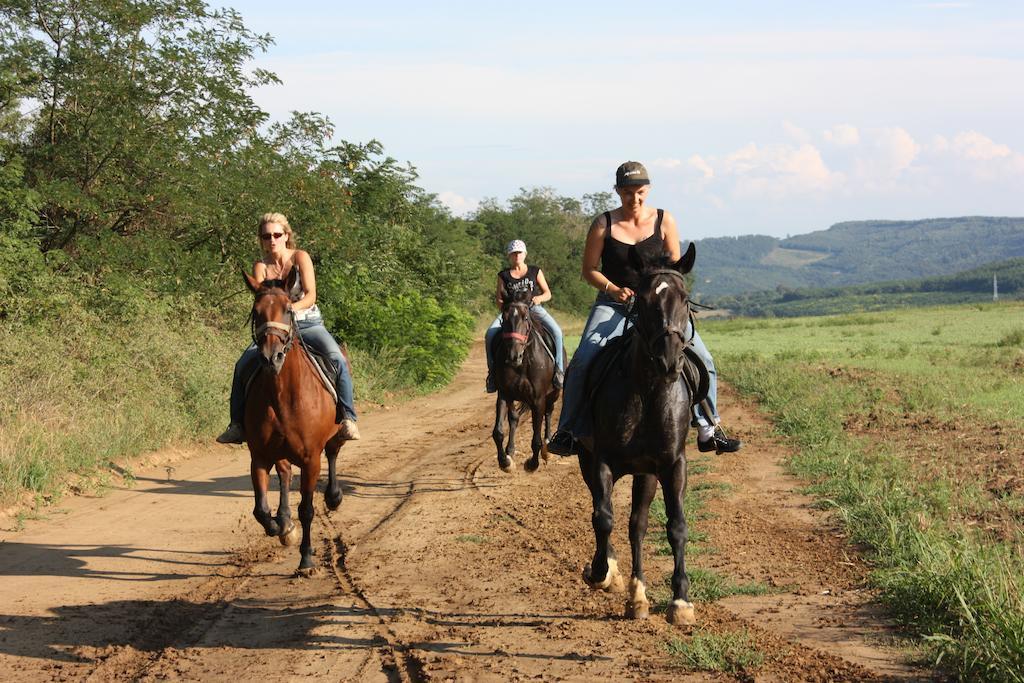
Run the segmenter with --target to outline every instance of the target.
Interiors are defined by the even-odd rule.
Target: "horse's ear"
[[[245,279],[246,284],[249,290],[255,294],[260,287],[260,283],[256,281],[254,277],[247,272],[243,270],[242,274]]]
[[[695,260],[696,251],[694,243],[690,242],[686,251],[679,260],[674,265],[675,269],[684,275],[688,273],[692,270]]]

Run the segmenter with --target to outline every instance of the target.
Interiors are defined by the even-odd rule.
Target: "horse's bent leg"
[[[342,443],[336,443],[333,439],[326,445],[326,453],[328,465],[328,471],[327,484],[324,495],[326,507],[330,510],[336,510],[341,504],[343,495],[341,487],[337,480],[337,457]]]
[[[276,517],[276,521],[279,527],[279,539],[283,545],[294,545],[298,539],[298,531],[292,519],[290,509],[290,488],[292,476],[291,464],[286,459],[281,459],[274,464],[278,475],[279,485],[279,505]]]
[[[614,482],[611,471],[607,464],[591,456],[588,461],[589,476],[584,475],[591,492],[593,505],[592,522],[595,534],[596,547],[593,561],[585,567],[583,573],[584,580],[593,588],[608,591],[622,590],[622,580],[609,538],[613,527],[612,490]]]
[[[540,457],[542,453],[547,461],[547,454],[545,446],[545,441],[542,437],[542,427],[544,416],[546,409],[545,400],[541,398],[539,404],[531,406],[531,414],[533,434],[531,444],[532,454],[531,458],[524,463],[524,469],[528,472],[533,472],[537,470],[540,464]]]
[[[302,526],[302,541],[299,548],[301,557],[298,572],[304,574],[311,574],[315,568],[311,544],[311,526],[314,516],[314,505],[313,500],[320,469],[320,456],[318,452],[315,457],[311,457],[306,460],[302,468],[301,479],[301,499],[298,509],[299,518]]]
[[[251,462],[251,476],[255,499],[255,504],[253,512],[254,516],[263,527],[268,536],[277,536],[281,528],[272,517],[267,495],[269,480],[269,470],[259,465],[255,462]]]
[[[647,531],[649,518],[649,507],[656,493],[658,482],[655,476],[635,474],[633,478],[633,486],[629,527],[629,535],[632,557],[632,573],[625,613],[628,618],[643,619],[649,615],[649,602],[646,596],[646,582],[642,562],[642,544]]]
[[[504,453],[504,425],[508,408],[508,403],[503,399],[500,392],[496,400],[495,417],[495,423],[492,433],[492,437],[496,446],[498,462],[499,466],[503,471],[508,472],[512,469],[512,460]]]
[[[685,458],[679,458],[670,473],[661,477],[667,520],[666,526],[668,539],[674,555],[674,568],[672,579],[673,600],[668,610],[666,617],[669,622],[678,625],[687,625],[695,623],[694,606],[688,599],[689,582],[685,569],[685,547],[687,539],[687,527],[684,515],[683,501],[686,485],[686,467]]]

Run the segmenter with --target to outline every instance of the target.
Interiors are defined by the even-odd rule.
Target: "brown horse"
[[[622,580],[609,538],[613,526],[612,489],[618,479],[628,474],[633,476],[632,508],[629,520],[629,538],[632,551],[632,576],[626,610],[627,617],[645,618],[649,610],[642,561],[642,546],[648,523],[649,507],[661,483],[667,519],[667,536],[675,559],[671,584],[674,597],[666,615],[670,624],[694,624],[694,607],[688,600],[689,581],[686,575],[684,555],[687,531],[683,508],[687,471],[684,449],[694,394],[680,376],[693,335],[689,319],[688,293],[683,276],[691,270],[696,256],[692,242],[683,257],[677,263],[658,268],[636,263],[643,272],[634,303],[635,326],[622,342],[625,349],[594,388],[592,403],[594,422],[593,436],[582,437],[579,459],[580,469],[592,496],[596,549],[592,562],[584,569],[584,579],[591,587],[608,591],[622,588]]]
[[[554,361],[547,349],[554,348],[551,340],[542,341],[543,328],[539,321],[531,315],[529,303],[523,297],[507,299],[502,310],[502,330],[494,356],[494,373],[497,389],[495,425],[491,433],[497,449],[499,467],[508,473],[513,466],[515,432],[521,415],[528,407],[531,411],[533,431],[532,457],[524,462],[526,472],[534,472],[539,468],[541,454],[548,461],[546,444],[550,434],[551,416],[555,403],[560,395],[560,389],[554,387],[552,381],[555,369]],[[503,428],[506,418],[509,426],[507,447],[503,448],[504,435]],[[516,410],[513,403],[520,402],[520,409]],[[543,419],[543,440],[541,429]]]
[[[299,573],[307,574],[313,571],[310,529],[314,515],[313,498],[321,467],[321,454],[326,449],[329,472],[325,498],[326,506],[333,511],[341,504],[342,490],[336,478],[336,463],[338,452],[344,441],[335,422],[336,406],[332,397],[323,385],[301,340],[288,293],[294,286],[297,270],[293,268],[286,281],[266,280],[260,283],[246,273],[246,283],[255,296],[252,312],[253,338],[264,363],[250,386],[246,402],[244,425],[251,456],[251,474],[255,498],[254,515],[269,536],[278,536],[284,545],[294,544],[297,532],[291,518],[288,497],[292,464],[301,468],[301,497],[298,513],[302,528]],[[271,516],[267,493],[271,466],[276,468],[280,481],[280,500],[276,518]]]

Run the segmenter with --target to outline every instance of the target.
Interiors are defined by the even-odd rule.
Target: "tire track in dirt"
[[[691,632],[670,627],[658,611],[641,623],[621,618],[624,596],[591,592],[579,575],[593,551],[589,497],[574,459],[553,461],[534,474],[499,472],[492,440],[493,400],[482,393],[483,357],[478,348],[446,392],[366,415],[360,424],[365,438],[342,449],[339,466],[345,496],[339,511],[327,512],[318,493],[313,537],[322,569],[308,579],[293,576],[299,553],[263,536],[252,517],[246,451],[214,448],[181,461],[182,481],[166,483],[143,475],[144,487],[99,501],[77,501],[65,519],[31,525],[25,532],[1,534],[0,572],[7,590],[25,593],[0,611],[0,665],[22,680],[203,680],[313,678],[337,680],[562,679],[721,680],[721,674],[683,674],[667,652],[666,643]],[[707,501],[711,519],[698,524],[721,550],[713,568],[738,580],[795,580],[794,588],[750,602],[699,603],[698,628],[713,631],[747,629],[770,658],[756,676],[784,680],[854,680],[927,677],[899,663],[899,654],[876,645],[889,632],[869,620],[847,629],[824,621],[871,604],[860,588],[863,566],[846,567],[840,596],[817,596],[831,570],[807,568],[845,561],[843,539],[794,492],[796,484],[770,468],[785,454],[768,439],[768,426],[731,397],[726,418],[748,442],[742,454],[712,459],[708,479],[733,484],[732,493]],[[613,500],[618,511],[613,541],[628,566],[628,483],[620,482]],[[646,560],[652,585],[668,575],[670,563],[649,549]],[[520,432],[519,443],[528,443],[529,427]],[[128,521],[113,529],[108,516]]]

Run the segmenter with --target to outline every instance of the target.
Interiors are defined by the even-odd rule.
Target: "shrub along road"
[[[593,548],[589,498],[574,459],[553,462],[533,475],[500,473],[490,437],[494,403],[482,393],[483,361],[479,345],[446,391],[363,416],[363,440],[343,447],[339,463],[346,496],[339,511],[328,514],[319,495],[313,536],[321,567],[311,578],[296,578],[298,552],[265,537],[252,517],[247,450],[215,446],[153,454],[130,486],[116,487],[98,498],[70,498],[44,520],[29,521],[23,530],[0,532],[0,667],[18,680],[185,679],[206,680],[319,677],[335,680],[564,679],[720,680],[723,674],[682,669],[690,660],[742,679],[816,680],[931,679],[932,673],[906,665],[907,653],[888,647],[893,635],[873,608],[863,580],[867,570],[836,528],[803,497],[779,465],[785,454],[755,410],[729,393],[724,399],[726,421],[747,443],[741,454],[706,457],[691,447],[690,568],[699,625],[680,631],[668,625],[657,607],[643,623],[621,619],[625,596],[590,592],[579,575]],[[669,558],[659,554],[660,525],[651,523],[648,572],[655,597],[670,569]],[[616,487],[616,548],[627,559],[628,481]],[[520,449],[528,448],[529,425],[519,433]]]

